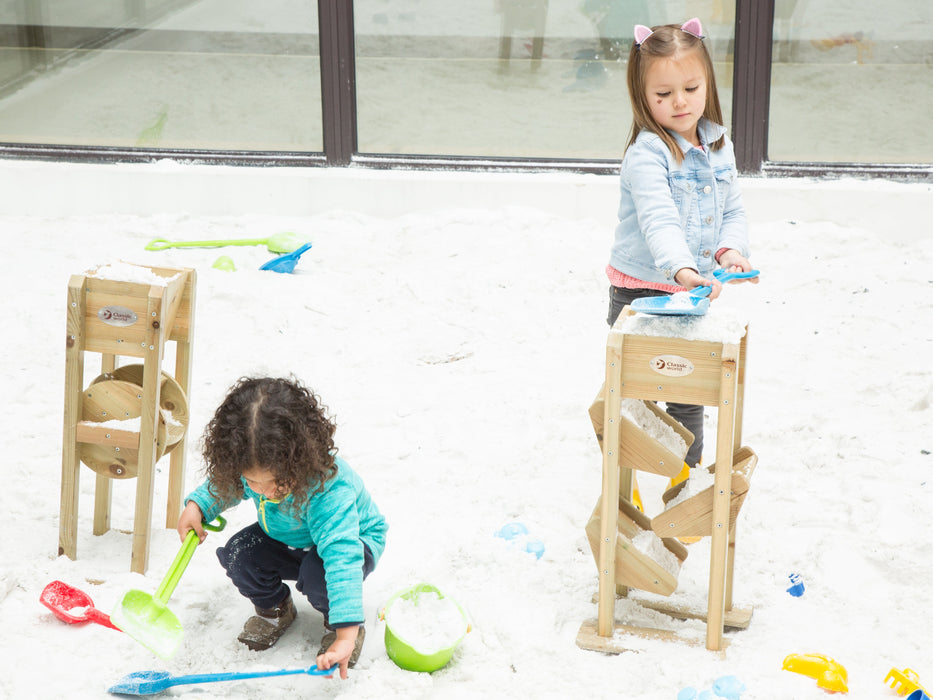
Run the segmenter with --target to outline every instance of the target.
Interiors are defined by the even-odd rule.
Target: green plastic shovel
[[[193,247],[209,248],[233,246],[244,246],[265,245],[269,252],[278,254],[291,253],[307,242],[307,238],[292,232],[284,232],[264,238],[250,239],[237,239],[190,241],[172,241],[162,238],[153,239],[144,248],[150,251],[160,251],[170,248]]]
[[[111,621],[120,629],[163,658],[170,658],[177,650],[182,640],[183,630],[179,620],[168,608],[166,604],[177,585],[199,543],[197,533],[192,529],[187,535],[175,559],[154,595],[138,590],[127,591],[111,615]],[[204,524],[205,529],[220,531],[226,526],[226,520],[218,515],[218,525]]]

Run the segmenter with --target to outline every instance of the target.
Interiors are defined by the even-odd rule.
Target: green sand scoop
[[[150,251],[159,251],[171,248],[193,247],[206,248],[212,248],[234,246],[246,246],[265,245],[270,253],[281,254],[293,252],[307,242],[307,237],[291,232],[283,232],[263,238],[245,239],[234,239],[191,241],[172,241],[162,238],[153,239],[144,248]]]
[[[166,604],[190,561],[199,542],[197,533],[192,529],[187,535],[175,559],[154,595],[138,590],[128,590],[111,615],[111,620],[117,627],[161,657],[167,659],[174,655],[180,645],[183,635],[183,629],[178,619],[168,608]],[[204,524],[205,530],[220,531],[227,525],[225,519],[218,515],[218,525]]]

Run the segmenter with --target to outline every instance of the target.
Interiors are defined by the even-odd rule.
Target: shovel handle
[[[122,631],[121,629],[112,623],[110,616],[94,607],[87,608],[87,619],[90,621],[118,631]]]
[[[156,238],[149,242],[145,247],[146,250],[153,251],[160,251],[170,248],[193,247],[201,247],[205,248],[235,246],[241,246],[264,245],[268,243],[269,238],[255,239],[240,239],[218,240],[194,241],[172,241],[162,238]]]
[[[153,596],[160,603],[165,604],[172,594],[192,557],[199,543],[198,535],[194,530],[190,530],[187,534],[181,548],[170,566],[166,575]],[[218,525],[204,524],[205,528],[215,531],[220,531],[226,526],[226,521],[221,515],[216,518]]]
[[[758,270],[753,270],[746,272],[735,272],[729,273],[722,269],[718,269],[713,272],[714,277],[722,283],[728,282],[741,279],[750,279],[756,277],[760,274]],[[712,286],[699,286],[694,288],[689,292],[692,296],[701,297],[706,297],[710,295],[712,291]]]

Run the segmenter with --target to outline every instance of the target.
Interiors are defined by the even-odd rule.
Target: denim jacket
[[[662,139],[652,132],[642,131],[626,152],[621,167],[621,197],[614,240],[610,256],[610,265],[621,272],[641,280],[664,284],[676,284],[674,276],[681,268],[694,268],[705,277],[716,267],[715,254],[720,248],[732,248],[748,258],[749,252],[745,212],[738,184],[733,147],[727,135],[723,147],[717,151],[694,147],[678,134],[672,134],[684,153],[684,160],[679,166]],[[725,134],[726,128],[702,118],[697,128],[701,142],[705,147]]]

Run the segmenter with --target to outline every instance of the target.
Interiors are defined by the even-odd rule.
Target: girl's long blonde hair
[[[654,26],[651,33],[640,45],[634,42],[630,51],[627,75],[627,82],[633,113],[633,122],[626,150],[634,143],[642,130],[657,134],[665,143],[678,163],[682,162],[683,154],[674,137],[655,120],[651,113],[645,89],[645,75],[652,62],[661,58],[669,58],[695,52],[699,55],[706,71],[707,86],[706,101],[703,116],[717,124],[723,124],[722,114],[712,60],[702,39],[681,29],[677,24]],[[719,150],[724,144],[723,136],[709,146],[713,150]]]

